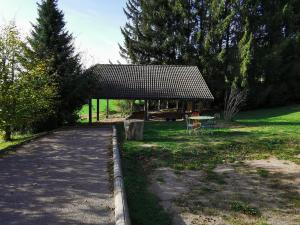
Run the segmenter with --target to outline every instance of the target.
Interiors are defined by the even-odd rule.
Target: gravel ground
[[[21,147],[15,155],[0,159],[0,224],[3,225],[67,225],[71,224],[106,225],[112,225],[114,220],[113,207],[113,200],[111,191],[107,166],[110,160],[108,151],[111,141],[111,129],[89,128],[78,128],[78,129],[58,131],[53,134],[32,142]]]

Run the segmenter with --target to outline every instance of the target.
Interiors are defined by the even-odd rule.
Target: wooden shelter
[[[147,111],[148,100],[185,100],[190,101],[209,100],[213,100],[214,98],[199,70],[196,66],[163,65],[123,65],[99,64],[89,69],[95,79],[96,87],[92,97],[97,100],[97,119],[99,119],[99,99],[122,99],[145,100],[146,110]],[[92,122],[92,111],[91,100],[89,100],[90,106],[89,121]]]

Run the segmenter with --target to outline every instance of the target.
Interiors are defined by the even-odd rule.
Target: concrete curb
[[[130,224],[129,212],[127,204],[125,191],[122,173],[122,171],[120,153],[117,140],[117,133],[116,128],[117,127],[113,126],[113,151],[114,173],[114,190],[115,212],[115,224],[118,225],[130,225],[131,223]]]

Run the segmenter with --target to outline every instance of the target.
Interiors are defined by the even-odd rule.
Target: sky
[[[126,22],[126,18],[123,12],[123,8],[126,4],[126,0],[59,0],[58,3],[60,9],[64,12],[67,30],[72,33],[75,39],[75,44],[77,51],[81,53],[83,63],[88,66],[98,63],[109,63],[109,60],[114,63],[120,62],[123,63],[127,63],[119,54],[119,50],[118,43],[123,44],[123,38],[120,29]],[[32,28],[31,23],[36,23],[37,13],[37,7],[36,2],[40,2],[40,0],[0,0],[0,26],[5,24],[14,19],[22,35],[25,36],[29,34]]]

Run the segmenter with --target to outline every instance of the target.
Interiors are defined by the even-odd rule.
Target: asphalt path
[[[16,154],[0,159],[0,225],[70,225],[84,224],[91,225],[110,225],[114,224],[113,204],[112,192],[109,179],[108,165],[111,160],[109,152],[110,150],[112,129],[98,128],[77,128],[58,131],[52,134],[31,142],[19,148]]]

